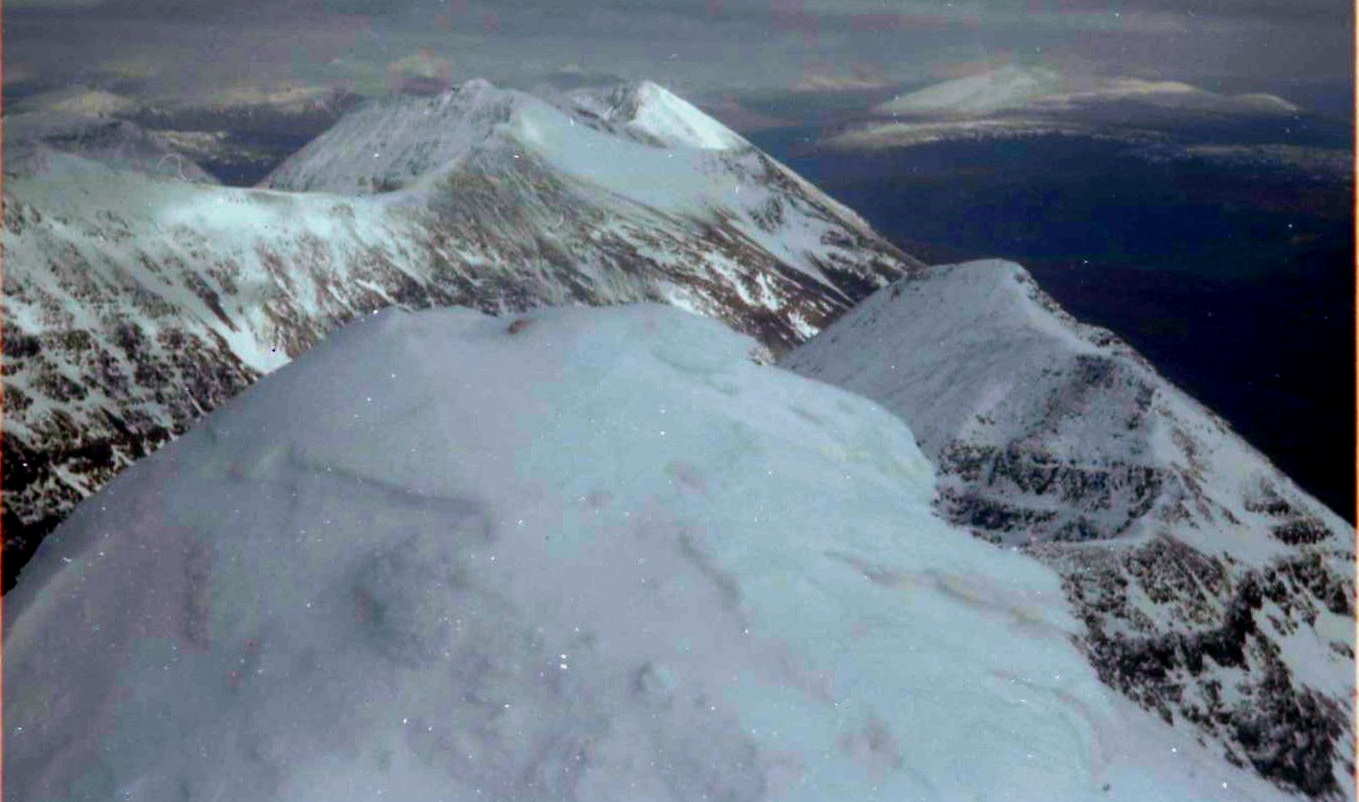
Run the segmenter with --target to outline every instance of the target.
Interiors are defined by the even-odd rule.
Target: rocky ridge
[[[1132,349],[1108,331],[1080,324],[1040,290],[1022,268],[1006,262],[930,267],[878,293],[784,360],[787,367],[875,399],[907,420],[940,472],[936,506],[948,519],[1001,546],[1023,550],[1061,572],[1071,608],[1085,624],[1083,647],[1104,680],[1165,720],[1189,725],[1233,763],[1250,768],[1281,787],[1319,800],[1353,797],[1354,535],[1352,528],[1284,476],[1212,413],[1162,378]]]

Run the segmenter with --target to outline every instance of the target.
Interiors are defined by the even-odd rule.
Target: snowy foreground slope
[[[1057,575],[1025,555],[993,549],[932,514],[933,472],[905,425],[871,402],[749,359],[757,344],[708,320],[657,304],[607,309],[543,309],[509,322],[462,309],[383,313],[347,328],[199,422],[191,432],[118,477],[47,538],[5,605],[5,783],[8,800],[590,800],[802,800],[828,802],[927,800],[1254,800],[1287,798],[1106,688],[1075,646]]]
[[[548,304],[662,301],[724,320],[778,351],[801,341],[857,300],[918,263],[876,235],[861,219],[683,101],[651,83],[627,85],[599,95],[579,94],[553,105],[528,95],[473,82],[439,97],[394,97],[362,106],[279,170],[273,184],[328,192],[288,192],[207,186],[108,163],[108,147],[82,155],[78,141],[40,141],[28,148],[23,170],[4,181],[5,527],[8,576],[45,531],[119,469],[182,429],[188,422],[303,350],[341,322],[385,305],[466,305],[497,313]],[[131,138],[132,123],[109,123]]]
[[[944,516],[988,540],[1025,550],[1062,573],[1066,595],[1086,627],[1084,646],[1102,677],[1144,707],[1197,732],[1218,751],[1288,789],[1327,799],[1353,797],[1354,533],[1346,523],[1291,482],[1209,411],[1163,379],[1134,351],[1107,331],[1080,324],[1059,308],[1017,264],[991,261],[931,268],[881,291],[783,360],[788,368],[875,399],[907,421],[940,473],[937,506]]]

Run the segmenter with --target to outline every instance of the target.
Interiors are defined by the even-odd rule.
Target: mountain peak
[[[1106,330],[1081,324],[1064,311],[1016,264],[988,261],[919,270],[867,299],[784,360],[793,370],[874,399],[907,420],[939,472],[936,509],[983,539],[1026,551],[1062,573],[1071,606],[1086,625],[1085,644],[1102,677],[1147,709],[1196,729],[1235,765],[1247,765],[1282,788],[1320,798],[1353,798],[1350,697],[1353,687],[1353,529],[1288,479],[1216,416],[1155,372],[1133,349]]]
[[[1274,115],[1298,112],[1297,106],[1277,96],[1265,94],[1225,95],[1181,81],[1125,77],[1064,75],[1049,67],[1039,66],[1006,65],[986,72],[931,85],[899,96],[874,108],[875,113],[882,115],[912,115],[926,117],[954,116],[968,118],[1002,112],[1054,113],[1079,111],[1121,105],[1128,109],[1163,108],[1188,113],[1202,112],[1239,115]]]
[[[944,113],[977,114],[1024,106],[1034,98],[1055,93],[1061,88],[1064,79],[1057,71],[1045,66],[1024,66],[1011,64],[978,74],[950,80],[901,95],[874,108],[878,113],[887,114],[910,113]]]
[[[500,88],[483,79],[474,79],[434,96],[394,95],[366,102],[277,168],[263,184],[274,189],[365,194],[409,187],[425,176],[455,164],[475,151],[483,154],[507,144],[509,153],[540,149],[551,158],[568,141],[577,151],[609,146],[599,134],[657,148],[720,151],[748,148],[748,142],[702,111],[653,81],[640,81],[607,87],[578,90],[546,100],[521,91]],[[585,141],[587,132],[599,141]]]
[[[396,94],[366,102],[284,162],[262,184],[267,187],[295,191],[329,191],[350,194],[365,194],[404,187],[426,174],[460,158],[490,138],[526,106],[543,105],[541,101],[519,91],[498,88],[484,80],[475,79],[433,96]]]
[[[572,92],[569,97],[576,111],[595,116],[634,139],[663,147],[685,147],[706,150],[727,150],[748,147],[747,141],[695,106],[659,84],[649,80],[641,80],[603,89],[585,89]]]

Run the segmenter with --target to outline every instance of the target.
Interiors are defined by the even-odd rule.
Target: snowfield
[[[1261,800],[1287,796],[1214,755],[1101,684],[1078,647],[1057,574],[1026,556],[987,545],[933,516],[934,474],[907,426],[873,403],[749,359],[756,342],[673,308],[647,305],[602,309],[538,309],[510,322],[463,309],[381,313],[345,329],[210,414],[185,436],[122,474],[46,539],[5,605],[5,777],[8,800],[381,800],[844,800]]]

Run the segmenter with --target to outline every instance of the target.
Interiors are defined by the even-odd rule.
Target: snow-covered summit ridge
[[[445,170],[473,152],[507,148],[516,158],[537,157],[555,162],[564,150],[582,150],[592,134],[603,134],[601,145],[611,139],[658,148],[715,151],[751,147],[743,139],[695,107],[652,81],[644,81],[603,89],[584,89],[544,99],[520,91],[498,88],[478,78],[437,96],[394,95],[365,103],[278,168],[263,184],[272,188],[298,191],[315,190],[349,193],[380,192],[410,186],[429,174]],[[636,182],[648,181],[648,176],[636,175]]]
[[[1223,420],[1163,379],[1140,355],[1108,331],[1079,323],[1042,292],[1023,268],[1011,262],[987,261],[932,267],[875,294],[788,358],[792,368],[814,370],[835,384],[871,383],[874,396],[892,392],[892,406],[907,416],[928,452],[946,463],[962,448],[1002,450],[1019,445],[1040,447],[1059,464],[1095,464],[1164,470],[1190,481],[1186,486],[1170,475],[1150,487],[1126,487],[1127,497],[1100,496],[1090,504],[1048,508],[1039,497],[1032,498],[1042,521],[1029,520],[1009,534],[1004,526],[987,527],[1007,542],[1147,536],[1166,523],[1187,520],[1213,522],[1221,509],[1244,522],[1254,519],[1243,500],[1259,496],[1261,484],[1269,484],[1342,540],[1347,528],[1340,518],[1305,496],[1261,455],[1234,434]],[[1255,563],[1278,556],[1290,546],[1279,538],[1266,538],[1250,553],[1236,554]],[[1221,547],[1210,537],[1194,545],[1215,550]]]
[[[789,368],[877,400],[909,422],[940,473],[937,507],[943,515],[987,539],[1029,551],[1062,573],[1070,602],[1087,627],[1083,641],[1102,677],[1150,710],[1202,732],[1228,757],[1286,788],[1329,800],[1353,795],[1354,533],[1344,521],[1295,485],[1215,415],[1161,377],[1136,352],[1109,332],[1071,319],[1017,264],[990,261],[931,267],[876,293],[784,360]]]
[[[717,799],[739,802],[860,802],[912,800],[1282,800],[1283,796],[1107,691],[1073,646],[1056,575],[1022,555],[996,552],[930,514],[931,470],[904,424],[873,403],[749,360],[753,341],[678,310],[648,305],[604,310],[539,310],[508,322],[464,310],[384,313],[341,332],[220,409],[183,438],[129,470],[53,534],[6,603],[5,788],[11,801],[209,798],[294,802]]]
[[[345,115],[337,124],[289,158],[261,183],[265,187],[296,191],[324,191],[344,193],[373,193],[399,188],[462,157],[509,124],[524,108],[545,105],[536,99],[522,93],[494,88],[488,81],[476,79],[436,96],[394,95],[367,101]]]
[[[582,89],[571,92],[567,97],[573,111],[594,116],[628,134],[663,147],[688,147],[709,150],[724,150],[750,147],[749,143],[731,130],[687,101],[654,82],[646,81],[627,83],[608,89]]]

